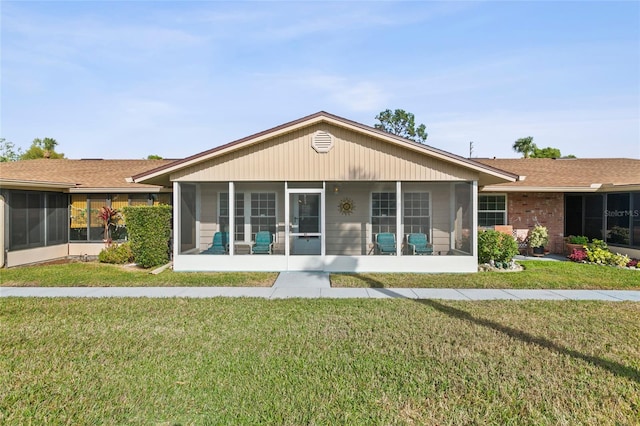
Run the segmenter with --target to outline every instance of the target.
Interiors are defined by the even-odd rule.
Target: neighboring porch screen
[[[455,185],[455,210],[454,215],[455,251],[467,254],[471,254],[474,243],[473,220],[473,192],[471,183],[459,183]]]

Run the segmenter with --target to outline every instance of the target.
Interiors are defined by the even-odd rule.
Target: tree
[[[514,142],[513,147],[514,151],[518,152],[522,154],[524,158],[529,158],[531,154],[533,154],[538,147],[533,143],[533,137],[529,136],[528,137],[520,138]]]
[[[405,111],[401,109],[396,109],[394,112],[388,109],[381,112],[374,118],[380,122],[374,125],[375,128],[409,139],[422,144],[426,142],[428,136],[425,124],[420,124],[416,129],[415,122],[415,118],[414,114]]]
[[[19,160],[21,155],[23,155],[22,149],[16,147],[12,142],[8,141],[4,138],[0,138],[0,162],[6,162],[15,161]]]
[[[147,160],[160,160],[164,158],[158,155],[152,154],[147,156]]]
[[[20,156],[20,160],[36,159],[43,158],[60,159],[64,158],[64,154],[55,152],[55,147],[59,144],[56,140],[51,138],[47,138],[41,139],[37,138],[33,140],[32,144],[29,149]]]
[[[556,148],[548,147],[540,149],[536,147],[531,155],[531,158],[561,158],[561,154],[560,149]]]

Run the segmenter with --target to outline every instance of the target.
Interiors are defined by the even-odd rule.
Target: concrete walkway
[[[62,287],[58,288],[38,287],[0,287],[0,297],[85,297],[89,298],[108,297],[133,297],[166,298],[179,297],[192,298],[235,297],[251,297],[267,299],[310,298],[336,298],[405,299],[480,300],[574,300],[629,301],[640,302],[640,291],[626,290],[522,290],[478,289],[437,289],[425,288],[415,289],[399,288],[389,289],[367,288],[343,288],[290,286],[284,285],[267,288],[245,287]]]

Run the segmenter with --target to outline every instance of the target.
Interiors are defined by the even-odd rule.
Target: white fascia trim
[[[550,193],[563,192],[598,192],[598,188],[591,187],[530,187],[516,186],[518,187],[499,185],[489,185],[481,188],[480,193],[493,192],[503,192],[507,193],[522,192],[546,192]]]
[[[19,180],[7,179],[0,179],[0,185],[4,188],[9,188],[13,187],[24,188],[28,187],[35,188],[46,188],[67,189],[75,188],[76,184],[74,183],[55,182],[39,181]]]
[[[70,193],[161,193],[163,192],[170,193],[173,191],[171,189],[160,187],[155,187],[141,188],[137,187],[133,188],[113,187],[103,188],[81,188],[76,187],[69,190]]]

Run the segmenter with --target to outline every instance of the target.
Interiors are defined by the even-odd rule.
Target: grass
[[[640,290],[640,271],[588,264],[569,262],[531,261],[518,261],[526,269],[521,272],[487,272],[472,274],[419,274],[397,273],[355,274],[331,274],[331,287],[405,288],[504,288],[527,289],[621,289]]]
[[[239,286],[268,287],[272,286],[277,277],[277,273],[263,273],[249,272],[227,273],[223,272],[205,273],[174,272],[170,270],[154,275],[145,270],[95,262],[74,262],[61,264],[42,265],[5,269],[0,271],[0,282],[2,286],[21,286],[66,287],[72,286],[85,287],[98,287],[171,286],[222,286],[235,287]]]
[[[640,290],[640,271],[569,262],[531,261],[521,261],[526,270],[519,272],[487,272],[471,274],[416,274],[398,273],[376,274],[331,274],[332,287],[411,288],[523,288],[535,289],[539,288],[554,289],[629,289]],[[271,287],[277,277],[277,273],[241,272],[198,273],[165,271],[157,275],[153,275],[144,270],[94,262],[76,262],[72,263],[34,266],[5,269],[0,271],[0,285],[4,286],[79,287],[112,286],[124,287],[139,286],[238,286]]]
[[[449,302],[394,300],[291,300],[269,301],[253,299],[56,299],[6,298],[0,305],[0,424],[10,425],[33,424],[375,424],[639,424],[640,420],[640,303],[520,301]]]

